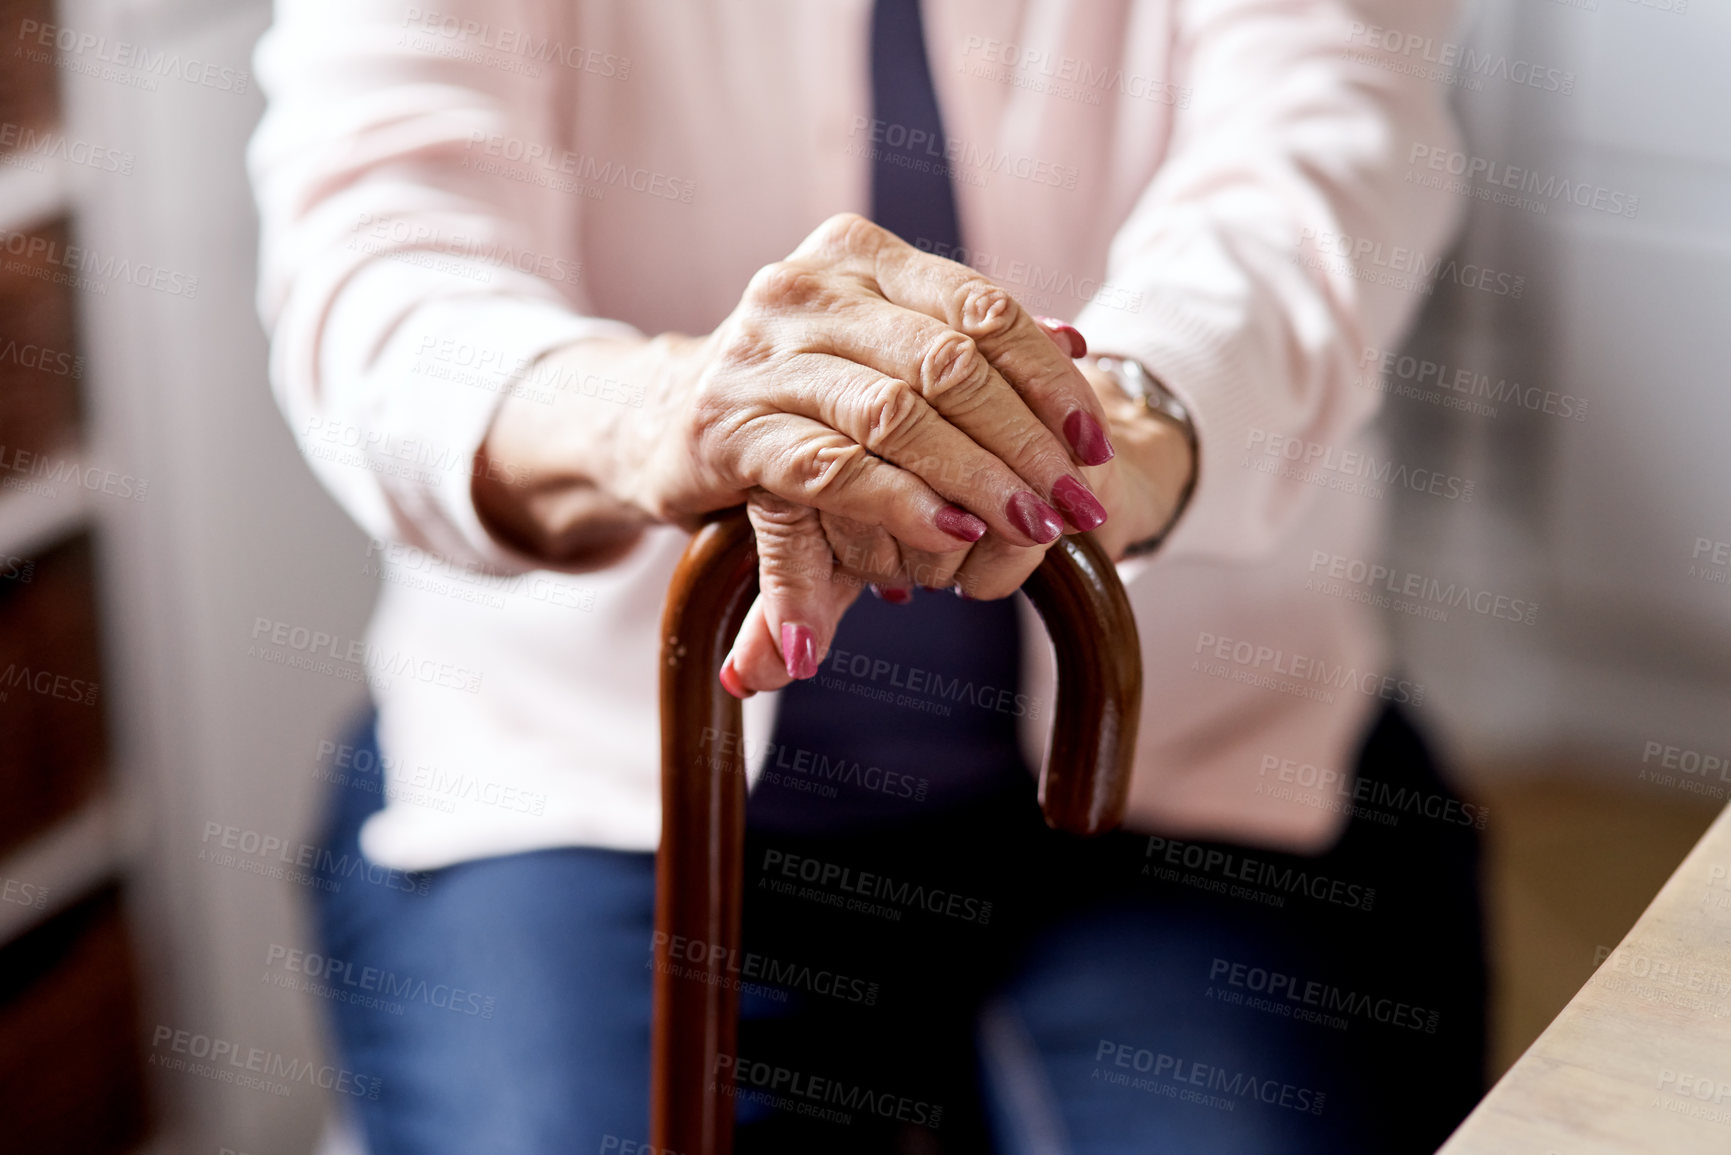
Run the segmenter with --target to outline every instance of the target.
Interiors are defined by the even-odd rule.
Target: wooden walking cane
[[[651,1147],[682,1155],[731,1155],[734,1102],[716,1060],[735,1053],[738,1003],[726,967],[740,947],[746,786],[740,703],[719,687],[718,671],[757,591],[757,559],[752,530],[742,509],[707,522],[689,544],[670,585],[662,625],[661,705],[663,826],[658,858],[651,1094]],[[1111,562],[1087,533],[1063,538],[1023,586],[1046,626],[1056,654],[1058,681],[1052,749],[1039,781],[1039,799],[1050,827],[1079,835],[1099,834],[1119,825],[1127,796],[1141,696],[1140,650],[1132,611]],[[677,965],[671,954],[675,941],[699,945],[696,963],[689,948]]]

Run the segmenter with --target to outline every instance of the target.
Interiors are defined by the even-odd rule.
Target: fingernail
[[[1107,512],[1088,488],[1074,478],[1066,476],[1059,479],[1053,486],[1052,496],[1058,506],[1078,529],[1090,531],[1107,521]]]
[[[934,522],[940,530],[960,540],[971,543],[977,541],[984,536],[989,528],[985,522],[957,506],[947,504],[934,516]]]
[[[1010,521],[1022,532],[1037,543],[1045,544],[1055,540],[1063,533],[1063,523],[1057,512],[1032,493],[1022,492],[1013,496],[1006,505],[1006,513]]]
[[[795,680],[807,679],[817,674],[818,666],[815,637],[807,626],[791,623],[784,623],[781,629],[781,646],[788,675]]]
[[[1040,316],[1037,320],[1050,331],[1060,344],[1067,347],[1068,354],[1072,359],[1084,357],[1087,353],[1087,343],[1081,332],[1074,327],[1058,319]]]
[[[731,656],[724,663],[720,671],[719,680],[723,687],[729,694],[738,699],[743,700],[753,697],[755,692],[745,687],[733,665]]]
[[[909,589],[897,587],[884,587],[874,583],[870,585],[872,593],[882,600],[893,605],[908,605],[914,600],[914,593]]]
[[[1097,420],[1084,410],[1078,409],[1071,412],[1064,421],[1064,433],[1083,465],[1091,466],[1101,465],[1113,458],[1114,451],[1104,430]]]

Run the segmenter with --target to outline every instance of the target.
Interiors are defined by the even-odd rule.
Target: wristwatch
[[[1125,396],[1139,403],[1144,410],[1174,423],[1183,434],[1191,450],[1193,463],[1190,475],[1165,526],[1156,534],[1125,547],[1123,557],[1128,558],[1142,556],[1154,552],[1166,538],[1187,506],[1194,490],[1199,470],[1199,448],[1193,422],[1185,405],[1138,360],[1099,354],[1089,359],[1098,369],[1112,379]]]

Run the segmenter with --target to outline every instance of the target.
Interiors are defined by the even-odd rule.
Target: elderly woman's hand
[[[824,223],[788,258],[758,271],[732,314],[707,338],[665,336],[643,343],[590,341],[553,355],[645,388],[641,410],[559,399],[551,416],[543,407],[506,403],[482,452],[514,486],[477,480],[477,504],[498,529],[555,561],[598,550],[598,525],[612,521],[618,542],[634,516],[689,525],[706,512],[745,503],[757,532],[762,588],[722,677],[734,693],[771,689],[816,672],[843,611],[867,582],[896,600],[914,584],[994,599],[1015,591],[1065,529],[1094,529],[1107,515],[1079,470],[1111,459],[1100,400],[1070,357],[1082,353],[1079,334],[1035,320],[1004,290],[964,266],[921,252],[861,217],[843,214]]]

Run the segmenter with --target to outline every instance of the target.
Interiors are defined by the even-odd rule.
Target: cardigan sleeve
[[[635,330],[589,314],[574,244],[583,191],[570,174],[582,161],[554,144],[560,103],[581,98],[584,79],[631,63],[609,57],[577,70],[559,65],[569,51],[557,5],[528,0],[444,0],[435,12],[389,0],[277,0],[274,25],[258,46],[254,70],[270,102],[247,155],[261,220],[259,309],[271,339],[270,372],[274,393],[316,475],[374,538],[410,544],[459,564],[508,572],[533,568],[481,526],[471,497],[476,454],[500,403],[512,391],[546,399],[555,388],[584,388],[604,404],[643,404],[623,388],[548,379],[535,363],[544,352],[587,337]]]
[[[1425,149],[1453,150],[1457,138],[1441,87],[1369,29],[1392,25],[1405,37],[1444,39],[1451,5],[1432,1],[1402,3],[1380,24],[1368,4],[1326,0],[1178,0],[1174,80],[1189,96],[1177,114],[1167,156],[1111,244],[1106,279],[1141,301],[1137,312],[1092,303],[1076,321],[1095,349],[1139,358],[1187,404],[1198,431],[1199,474],[1191,505],[1158,556],[1265,557],[1317,493],[1303,472],[1321,462],[1353,462],[1351,444],[1376,411],[1379,393],[1354,382],[1367,348],[1381,349],[1395,341],[1422,301],[1458,217],[1460,199],[1408,180],[1410,158]]]

